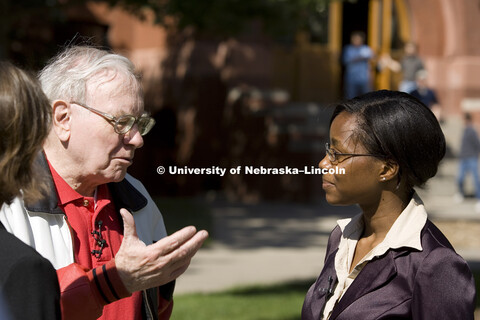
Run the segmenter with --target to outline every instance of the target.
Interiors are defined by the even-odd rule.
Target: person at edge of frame
[[[48,134],[51,124],[51,110],[49,102],[42,90],[38,80],[31,75],[8,62],[0,61],[0,206],[11,204],[15,197],[22,199],[27,203],[32,203],[41,199],[46,191],[46,187],[43,171],[36,166],[34,161],[41,150],[41,146]],[[0,227],[0,319],[4,320],[25,319],[38,319],[42,320],[61,319],[60,302],[60,293],[57,275],[51,263],[32,248],[7,231],[2,220]],[[12,217],[22,219],[20,215]]]

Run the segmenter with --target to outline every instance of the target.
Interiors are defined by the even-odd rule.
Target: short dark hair
[[[361,38],[363,42],[365,42],[366,36],[365,32],[358,30],[351,32],[351,37],[356,36],[360,37]]]
[[[45,188],[44,175],[40,168],[34,168],[33,164],[41,149],[44,141],[48,134],[50,126],[52,109],[47,98],[43,92],[37,79],[33,76],[7,62],[0,62],[0,196],[0,206],[4,203],[10,203],[14,197],[21,195],[22,191],[25,201],[34,201],[40,198]]]
[[[337,105],[334,111],[330,122],[330,126],[335,118],[342,112],[346,112],[356,116],[358,128],[354,134],[358,141],[362,143],[369,153],[383,156],[388,160],[396,162],[400,169],[400,179],[404,180],[407,188],[411,189],[416,186],[423,187],[427,180],[435,175],[439,164],[446,152],[445,137],[435,116],[429,108],[412,96],[402,92],[382,90],[368,93],[346,101]]]

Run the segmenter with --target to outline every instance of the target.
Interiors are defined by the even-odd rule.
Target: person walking
[[[460,158],[459,167],[459,171],[457,179],[457,182],[459,194],[455,196],[457,202],[461,202],[465,197],[464,185],[465,179],[468,174],[472,174],[475,187],[475,196],[477,200],[475,207],[475,211],[480,214],[480,179],[478,171],[478,156],[480,152],[480,140],[476,131],[473,125],[472,117],[470,113],[465,113],[464,118],[465,126],[462,137],[459,158]]]

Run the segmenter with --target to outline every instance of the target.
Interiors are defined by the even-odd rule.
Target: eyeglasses
[[[114,128],[115,132],[120,135],[125,134],[131,130],[135,123],[137,123],[139,132],[142,136],[146,135],[153,127],[155,124],[155,120],[151,117],[146,114],[142,114],[139,118],[132,115],[123,115],[117,118],[111,115],[79,103],[74,101],[69,103],[72,103],[78,105],[102,117],[108,121]]]
[[[351,157],[362,156],[370,156],[374,157],[385,158],[383,155],[369,154],[361,154],[343,153],[335,152],[337,151],[331,149],[329,143],[326,143],[325,146],[326,150],[326,154],[328,157],[329,161],[333,164],[337,164],[344,161],[349,158]],[[345,156],[347,157],[341,160],[338,159],[338,156]]]

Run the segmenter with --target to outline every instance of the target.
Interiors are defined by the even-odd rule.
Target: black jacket
[[[59,286],[56,272],[51,263],[32,248],[22,242],[13,235],[6,231],[5,227],[0,222],[0,286],[3,303],[9,310],[3,310],[4,313],[9,312],[12,319],[61,319]],[[2,319],[6,314],[0,314]]]

